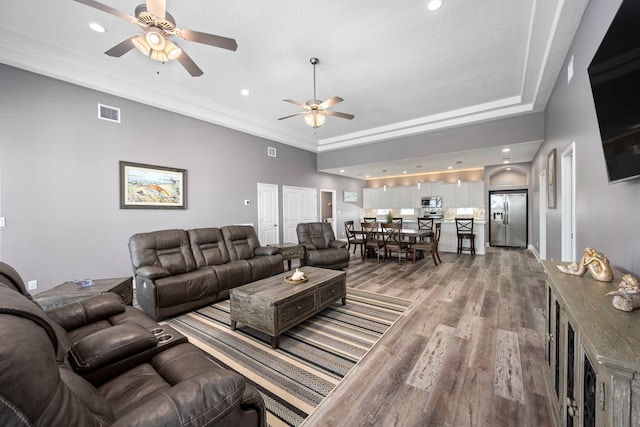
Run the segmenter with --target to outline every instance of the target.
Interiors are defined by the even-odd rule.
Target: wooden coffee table
[[[290,284],[285,282],[284,278],[292,273],[284,273],[244,285],[230,290],[230,307],[231,329],[236,330],[237,321],[271,336],[271,344],[272,348],[278,348],[280,335],[285,331],[311,317],[341,298],[343,306],[346,304],[346,272],[306,266],[299,269],[308,277],[308,281],[300,284]]]

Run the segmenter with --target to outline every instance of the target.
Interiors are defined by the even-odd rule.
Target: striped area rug
[[[346,306],[338,302],[280,336],[279,349],[271,349],[269,337],[239,323],[236,331],[230,331],[229,299],[168,320],[168,324],[186,335],[193,344],[199,347],[218,363],[243,375],[263,396],[267,410],[267,422],[269,426],[298,426],[395,322],[410,305],[412,301],[348,288]]]

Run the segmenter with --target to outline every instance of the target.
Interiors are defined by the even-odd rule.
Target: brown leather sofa
[[[129,249],[136,281],[136,294],[138,304],[156,321],[198,308],[229,297],[229,289],[284,272],[283,258],[277,247],[261,246],[254,228],[250,226],[233,225],[219,228],[212,227],[188,230],[174,229],[135,234],[129,238]]]
[[[21,283],[5,275],[4,264],[0,263],[0,424],[4,426],[181,426],[265,426],[264,402],[257,391],[247,384],[241,376],[214,363],[179,334],[165,342],[158,339],[156,329],[168,327],[156,323],[137,310],[139,315],[127,313],[117,294],[104,294],[88,298],[81,314],[78,306],[67,312],[58,309],[52,318],[32,300],[29,294],[18,289]],[[144,317],[153,330],[138,323],[140,314]],[[65,330],[64,326],[83,333],[74,335]],[[109,316],[118,306],[121,313]],[[112,319],[121,316],[121,324]]]
[[[304,255],[301,261],[301,265],[308,265],[323,268],[336,269],[340,269],[348,267],[349,261],[349,252],[347,248],[347,242],[336,240],[331,224],[322,222],[315,223],[301,223],[297,225],[296,230],[299,244],[304,247]]]

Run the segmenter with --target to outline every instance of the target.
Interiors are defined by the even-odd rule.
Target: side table
[[[280,244],[271,244],[267,246],[273,246],[279,248],[284,260],[286,260],[288,264],[288,270],[291,271],[291,259],[301,259],[304,255],[304,248],[298,244],[294,243],[284,243]]]
[[[131,306],[133,302],[133,294],[132,277],[124,277],[122,278],[94,279],[92,285],[87,287],[82,287],[71,281],[66,282],[51,289],[38,294],[33,295],[34,300],[44,309],[48,309],[103,293],[110,292],[120,295],[124,303]]]

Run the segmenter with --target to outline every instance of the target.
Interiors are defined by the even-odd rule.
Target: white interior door
[[[279,243],[278,213],[278,185],[272,184],[258,183],[258,234],[261,245],[265,246],[269,244],[275,244]]]
[[[561,199],[562,218],[561,229],[561,255],[562,261],[576,261],[575,234],[575,156],[575,141],[561,154],[561,174],[562,180],[561,184],[562,188]]]
[[[330,196],[329,209],[329,213],[328,218],[325,219],[324,214],[322,214],[321,220],[329,222],[332,224],[332,228],[336,239],[338,239],[337,222],[337,215],[336,190],[330,190],[320,189],[321,197],[321,202],[324,202],[323,194],[329,194]],[[322,206],[321,213],[325,209]]]
[[[285,242],[298,243],[296,229],[298,223],[317,222],[318,214],[318,194],[317,189],[296,187],[283,186],[283,217],[284,229],[283,234]]]

